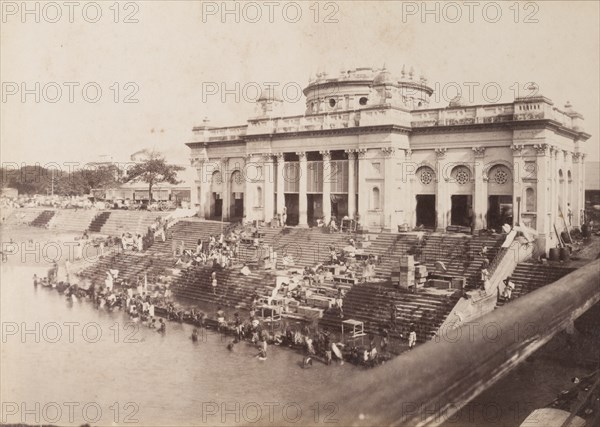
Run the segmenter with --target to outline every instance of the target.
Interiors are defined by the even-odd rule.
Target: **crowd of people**
[[[195,265],[211,265],[215,268],[225,269],[231,266],[234,259],[238,257],[240,245],[240,234],[234,230],[228,233],[227,238],[223,232],[218,235],[210,235],[206,242],[201,239],[197,240],[196,248],[193,250],[185,249],[183,242],[173,241],[173,254],[176,259],[175,266],[182,268],[186,268]]]

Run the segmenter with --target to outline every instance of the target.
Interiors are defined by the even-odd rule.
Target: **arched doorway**
[[[498,164],[491,167],[487,175],[488,179],[487,185],[488,199],[487,224],[489,229],[500,230],[503,224],[507,224],[512,225],[513,221],[513,186],[512,173],[507,166]]]
[[[230,202],[231,200],[230,209],[230,220],[233,221],[242,220],[244,213],[244,181],[241,173],[238,169],[231,174],[231,193]]]
[[[222,176],[220,171],[215,171],[211,177],[211,200],[210,219],[216,219],[221,220],[223,213],[223,183]]]
[[[434,170],[428,166],[422,166],[417,169],[416,174],[416,179],[414,187],[416,200],[416,226],[431,229],[435,229],[436,225],[436,179]]]

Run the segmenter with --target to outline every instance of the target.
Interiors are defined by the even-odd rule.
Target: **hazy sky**
[[[2,2],[1,67],[2,92],[1,119],[2,162],[92,162],[103,156],[123,161],[133,152],[148,145],[168,152],[173,160],[186,162],[191,129],[207,116],[213,125],[242,125],[254,112],[255,88],[273,82],[287,83],[290,115],[304,112],[304,99],[295,95],[295,88],[307,86],[308,76],[322,69],[334,74],[343,69],[362,66],[385,67],[398,75],[404,63],[426,73],[431,86],[438,90],[435,105],[445,106],[460,86],[468,103],[468,86],[476,82],[474,103],[484,102],[481,87],[488,83],[488,98],[496,98],[495,88],[501,88],[500,102],[511,102],[517,89],[532,81],[561,109],[567,100],[586,118],[586,130],[593,135],[587,144],[590,160],[598,157],[599,113],[599,2],[521,2],[471,3],[470,8],[462,3],[427,3],[432,13],[422,16],[423,2],[255,2],[250,5],[227,3],[234,12],[223,16],[222,2],[164,1],[123,2],[116,9],[111,1],[75,5],[70,22],[69,8],[59,1],[53,7],[38,4],[40,14],[23,14],[22,2]],[[221,88],[231,91],[222,100]],[[23,88],[31,91],[22,102]],[[34,11],[36,1],[27,4]],[[68,99],[72,88],[73,102]]]

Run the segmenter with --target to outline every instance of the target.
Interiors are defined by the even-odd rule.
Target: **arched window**
[[[532,188],[527,188],[525,192],[525,211],[528,212],[536,212],[536,203],[535,190]]]
[[[378,187],[374,187],[372,191],[371,209],[374,210],[379,210],[380,208],[380,191]]]
[[[434,184],[435,178],[435,174],[434,170],[430,167],[426,166],[422,166],[417,169],[416,173],[417,177],[422,185],[427,185]]]
[[[215,171],[212,175],[212,183],[218,185],[222,183],[222,176],[220,171]]]
[[[452,171],[451,176],[454,181],[460,185],[463,185],[469,183],[471,179],[471,174],[468,168],[464,166],[456,166]]]
[[[502,165],[494,165],[490,170],[488,174],[489,182],[492,182],[493,184],[500,185],[510,184],[511,178],[510,170],[506,166]]]
[[[243,192],[244,190],[244,179],[240,171],[236,169],[231,175],[231,191],[232,193],[236,193]]]

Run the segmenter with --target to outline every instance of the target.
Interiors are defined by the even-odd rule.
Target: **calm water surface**
[[[284,420],[297,420],[296,426],[322,420],[336,409],[321,401],[318,415],[314,403],[318,401],[310,392],[317,385],[335,385],[336,380],[358,369],[348,364],[329,366],[317,363],[310,369],[300,368],[301,355],[288,349],[271,346],[267,362],[256,359],[257,350],[249,344],[239,343],[232,353],[225,348],[230,339],[211,333],[204,334],[200,343],[194,344],[189,338],[192,327],[169,322],[164,336],[142,325],[133,327],[122,313],[97,310],[87,301],[70,303],[58,292],[44,288],[34,288],[31,278],[33,273],[44,274],[48,267],[2,264],[1,315],[3,329],[1,383],[4,422],[51,423],[61,425],[88,423],[96,425],[128,424],[147,425],[240,424],[268,424],[272,412],[272,424],[281,425]],[[230,412],[225,414],[222,404],[226,404]],[[14,404],[21,405],[14,416]],[[33,411],[25,419],[25,409]],[[25,328],[33,332],[22,335]],[[74,416],[70,421],[70,406]]]

